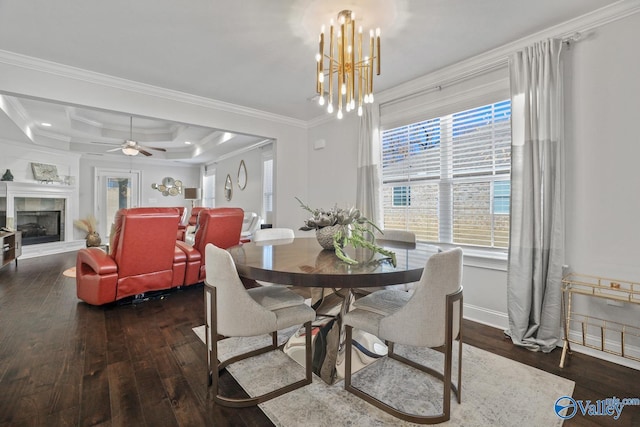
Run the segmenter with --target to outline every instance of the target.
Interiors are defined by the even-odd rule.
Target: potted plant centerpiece
[[[335,206],[328,210],[311,208],[296,197],[302,208],[312,214],[300,229],[306,231],[315,229],[317,240],[324,249],[335,250],[336,256],[343,261],[349,264],[356,264],[360,262],[346,255],[344,248],[350,245],[356,248],[363,248],[388,257],[393,265],[396,266],[396,256],[394,252],[376,245],[373,229],[381,231],[376,225],[361,214],[360,210],[354,207],[347,209],[339,208]]]

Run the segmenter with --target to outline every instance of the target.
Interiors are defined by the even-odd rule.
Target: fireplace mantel
[[[30,245],[23,248],[21,259],[31,257],[75,250],[83,246],[84,240],[74,240],[73,225],[73,219],[77,217],[78,213],[78,199],[76,187],[57,183],[17,182],[11,181],[0,182],[0,197],[6,196],[6,225],[14,230],[16,226],[16,211],[15,198],[40,198],[65,199],[65,205],[64,229],[66,230],[64,241]]]

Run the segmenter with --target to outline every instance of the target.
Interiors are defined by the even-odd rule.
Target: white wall
[[[262,211],[263,181],[263,155],[273,152],[273,144],[269,144],[264,146],[218,162],[214,165],[216,172],[216,207],[239,207],[248,212],[255,212],[260,216]],[[245,189],[241,190],[237,185],[238,169],[241,161],[244,161],[247,172],[247,183]],[[232,185],[232,199],[228,202],[224,196],[224,187],[227,174],[231,177]]]
[[[26,144],[22,143],[18,144],[14,141],[0,139],[0,173],[1,176],[7,169],[10,169],[14,177],[14,181],[21,182],[37,182],[33,177],[31,166],[32,162],[44,163],[57,166],[59,176],[68,175],[78,177],[80,154],[67,153],[45,147],[32,144]]]
[[[573,272],[640,282],[640,209],[638,161],[640,157],[640,141],[638,137],[638,119],[640,112],[640,58],[637,54],[637,43],[639,39],[640,13],[602,27],[571,47],[565,56],[566,166],[566,262]],[[592,298],[575,298],[575,311],[606,319],[614,319],[640,327],[640,306],[628,304],[622,307],[609,306],[606,301]],[[640,348],[640,339],[636,339],[634,345]]]
[[[357,174],[358,134],[359,116],[354,112],[345,114],[344,118],[340,120],[336,119],[334,114],[330,120],[311,128],[306,146],[308,158],[308,179],[309,193],[308,198],[299,197],[312,208],[330,208],[336,204],[340,207],[350,207],[355,205],[356,199]],[[324,148],[319,149],[313,148],[317,144],[324,144]]]

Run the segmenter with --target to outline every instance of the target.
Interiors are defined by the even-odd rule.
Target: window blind
[[[384,224],[385,228],[399,228],[414,231],[420,240],[503,248],[508,247],[510,153],[511,141],[510,117],[512,112],[510,100],[504,100],[382,131],[382,164]]]

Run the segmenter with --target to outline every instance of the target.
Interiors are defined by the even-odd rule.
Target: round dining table
[[[323,249],[314,237],[286,239],[244,243],[227,249],[231,254],[240,277],[277,284],[319,289],[321,296],[317,304],[313,302],[314,297],[312,291],[312,307],[317,310],[318,316],[314,325],[320,334],[325,331],[324,345],[316,349],[317,337],[314,343],[314,361],[313,372],[330,384],[340,380],[340,366],[344,359],[344,330],[341,320],[349,309],[354,299],[354,288],[379,288],[391,285],[405,284],[419,281],[428,258],[440,250],[437,246],[418,243],[409,243],[394,241],[376,240],[376,244],[395,253],[395,265],[391,258],[362,248],[356,249],[349,247],[344,249],[346,254],[358,263],[350,264],[338,258],[334,251]],[[331,289],[342,298],[337,313],[328,316],[322,312],[325,289]],[[293,335],[283,350],[287,351],[287,346],[298,337]],[[322,355],[317,365],[318,354]]]
[[[234,260],[239,275],[245,278],[286,285],[327,288],[355,288],[378,287],[419,281],[428,258],[439,250],[438,246],[392,241],[376,240],[376,244],[395,253],[396,261],[395,266],[389,257],[360,248],[346,247],[345,252],[358,264],[349,264],[338,258],[334,251],[323,249],[315,238],[297,238],[245,243],[228,249]]]

